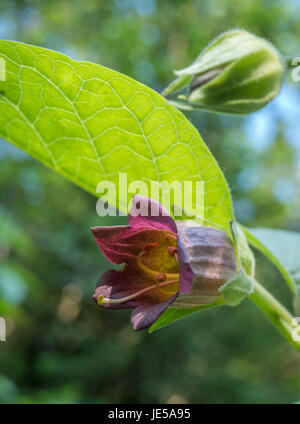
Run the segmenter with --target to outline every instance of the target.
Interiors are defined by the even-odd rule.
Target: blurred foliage
[[[95,214],[96,199],[0,140],[0,315],[7,319],[7,343],[0,343],[0,402],[32,403],[124,402],[273,403],[295,402],[299,397],[298,354],[282,339],[250,301],[245,301],[237,308],[222,307],[201,313],[149,336],[146,332],[135,333],[129,325],[129,311],[105,311],[98,309],[91,299],[97,279],[109,265],[99,252],[89,230],[91,226],[127,222],[118,218],[101,219]],[[211,39],[228,28],[241,27],[267,38],[285,55],[300,52],[299,4],[294,0],[256,0],[245,2],[218,0],[188,1],[170,0],[117,0],[109,2],[102,0],[54,0],[50,1],[2,0],[0,4],[0,38],[17,40],[59,50],[75,58],[94,61],[129,75],[159,91],[173,79],[172,70],[186,67]],[[235,117],[198,113],[188,115],[199,130],[223,169],[231,187],[237,216],[243,224],[300,230],[299,194],[300,158],[299,86],[288,78],[278,98],[264,110],[246,117]],[[290,306],[290,297],[279,273],[258,254],[259,279]]]

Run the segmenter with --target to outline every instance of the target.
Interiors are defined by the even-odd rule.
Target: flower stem
[[[254,292],[249,296],[254,303],[260,308],[273,324],[290,343],[293,346],[300,351],[300,338],[298,337],[294,339],[293,334],[297,328],[295,325],[295,321],[294,318],[286,308],[269,292],[254,279]]]

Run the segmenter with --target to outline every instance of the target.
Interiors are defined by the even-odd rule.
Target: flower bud
[[[260,109],[277,96],[280,89],[284,73],[284,66],[283,61],[279,53],[271,43],[244,30],[231,30],[217,37],[196,59],[191,65],[181,71],[174,71],[178,78],[169,85],[164,91],[164,95],[172,94],[188,86],[188,94],[178,96],[179,102],[175,105],[184,109],[205,109],[217,112],[241,114],[253,112]]]

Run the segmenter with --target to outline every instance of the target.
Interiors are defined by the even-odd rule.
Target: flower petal
[[[97,285],[93,298],[97,304],[99,296],[102,296],[107,299],[116,299],[123,298],[132,294],[137,290],[135,282],[134,284],[134,279],[128,279],[126,271],[108,270],[101,277]],[[138,306],[139,304],[138,300],[135,299],[128,302],[122,303],[104,303],[101,307],[115,309],[132,308]]]
[[[133,327],[136,331],[145,329],[151,326],[152,323],[158,319],[158,318],[168,307],[176,298],[178,295],[178,293],[165,301],[160,303],[146,304],[136,307],[133,311],[131,315],[131,320]]]
[[[219,289],[225,282],[232,278],[236,270],[236,261],[234,248],[231,240],[225,232],[214,228],[181,222],[178,226],[178,255],[180,278],[179,282],[180,290],[180,294],[209,299],[212,296],[220,296]]]
[[[131,227],[136,229],[141,228],[152,228],[169,230],[175,234],[177,234],[177,228],[176,224],[174,220],[165,208],[158,202],[150,198],[135,195],[133,198],[133,205],[129,213],[129,224]],[[141,213],[141,215],[134,216],[136,211],[135,206]]]
[[[136,294],[143,290],[156,285],[156,282],[152,279],[147,279],[146,275],[138,270],[127,266],[122,270],[110,270],[104,273],[101,277],[96,288],[93,298],[98,303],[99,296],[103,296],[105,299],[114,300],[120,300]],[[104,302],[101,306],[108,308],[118,309],[122,308],[133,308],[140,305],[164,302],[169,299],[172,294],[173,293],[156,287],[148,291],[142,293],[135,298],[121,303],[114,303]]]
[[[145,248],[145,246],[151,243],[155,243],[159,241],[161,236],[161,230],[153,227],[147,228],[142,227],[120,226],[107,226],[105,227],[95,227],[91,229],[99,248],[105,257],[112,263],[117,264],[128,263],[136,259],[137,255]]]

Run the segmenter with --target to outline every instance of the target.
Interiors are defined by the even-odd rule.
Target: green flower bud
[[[171,94],[188,87],[188,93],[177,97],[179,101],[174,103],[180,108],[193,110],[197,108],[211,110],[216,112],[242,114],[249,113],[259,110],[276,97],[280,89],[284,74],[284,63],[279,53],[271,43],[244,30],[231,30],[217,37],[196,59],[191,65],[184,69],[174,73],[179,77],[164,90],[163,95]]]

